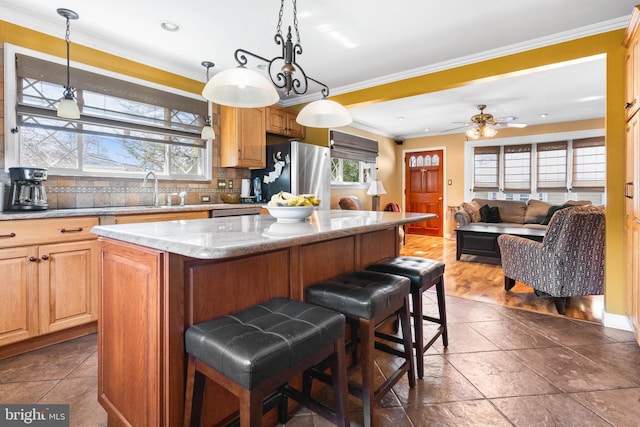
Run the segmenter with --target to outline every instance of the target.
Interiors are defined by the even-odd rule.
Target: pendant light
[[[66,31],[65,35],[67,64],[66,68],[67,74],[67,81],[64,87],[63,98],[58,105],[57,114],[58,117],[72,119],[80,119],[80,112],[75,97],[73,88],[70,83],[70,19],[76,20],[80,16],[75,12],[71,10],[63,8],[58,8],[57,13],[66,19]]]
[[[215,139],[215,134],[214,130],[212,126],[212,119],[211,115],[207,114],[205,118],[205,124],[201,132],[201,138],[204,139],[211,140]],[[206,77],[207,83],[209,80],[209,69],[215,66],[214,62],[208,61],[204,61],[200,64],[206,68]],[[208,104],[206,108],[209,108]]]

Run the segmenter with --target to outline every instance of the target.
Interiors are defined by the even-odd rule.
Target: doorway
[[[437,215],[436,219],[406,225],[406,233],[443,237],[444,191],[443,186],[443,170],[444,166],[443,149],[406,153],[404,158],[405,166],[405,208],[406,212],[433,213]]]

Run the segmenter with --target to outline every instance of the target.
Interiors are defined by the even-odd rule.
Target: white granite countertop
[[[194,205],[152,206],[105,207],[89,208],[57,209],[34,211],[6,211],[0,212],[0,220],[33,219],[68,217],[81,216],[100,216],[138,214],[146,214],[170,212],[183,212],[204,211],[228,209],[259,208],[260,206],[256,204],[192,204]]]
[[[240,256],[302,244],[346,236],[364,232],[380,230],[395,226],[431,219],[437,216],[433,214],[344,210],[317,210],[306,221],[297,223],[281,223],[269,215],[248,215],[229,217],[193,220],[185,220],[132,224],[106,225],[94,227],[92,231],[98,235],[160,250],[200,259],[217,259]]]

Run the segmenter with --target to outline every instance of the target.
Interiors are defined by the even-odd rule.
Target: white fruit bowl
[[[315,206],[268,206],[264,206],[269,212],[269,214],[276,218],[278,222],[285,223],[289,223],[300,222],[304,221],[307,217],[311,216],[315,209]]]

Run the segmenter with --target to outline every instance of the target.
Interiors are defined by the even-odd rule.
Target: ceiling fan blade
[[[442,133],[448,132],[460,129],[463,129],[467,127],[466,123],[464,126],[461,126],[445,130],[439,132]]]

